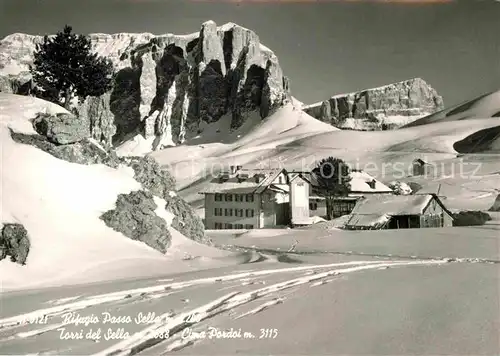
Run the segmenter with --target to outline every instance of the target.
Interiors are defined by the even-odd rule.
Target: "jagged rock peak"
[[[115,144],[137,130],[142,130],[146,139],[154,138],[153,149],[182,142],[190,136],[198,136],[206,125],[213,123],[229,115],[231,130],[240,127],[252,111],[257,111],[263,119],[290,99],[288,78],[284,77],[277,57],[270,49],[262,45],[256,33],[234,23],[227,23],[218,27],[214,21],[205,21],[198,32],[185,35],[140,33],[120,33],[111,35],[96,33],[89,35],[96,53],[112,60],[117,72],[115,85],[106,102],[94,106],[106,109],[104,122],[113,121],[116,129],[96,128],[95,132],[116,132],[114,139]],[[12,75],[26,77],[26,72],[33,60],[33,50],[44,37],[19,34],[13,34],[0,41],[0,90],[14,92],[24,84]],[[92,115],[102,116],[101,109],[91,109]]]
[[[407,124],[420,118],[444,109],[443,98],[424,80],[418,77],[378,87],[345,94],[336,95],[325,101],[303,106],[302,109],[310,115],[320,120],[341,128],[365,130],[393,129]]]
[[[210,28],[213,34],[216,32],[222,41],[224,37],[224,33],[230,32],[234,32],[243,38],[243,42],[248,42],[250,40],[260,41],[255,32],[244,27],[231,22],[219,26],[212,20],[208,20],[202,24],[200,31],[184,35],[180,35],[169,33],[157,35],[147,32],[141,33],[123,32],[111,34],[101,33],[92,33],[88,34],[94,46],[95,51],[100,55],[108,57],[113,61],[116,66],[123,67],[124,64],[123,57],[127,58],[130,53],[135,47],[147,44],[151,41],[156,42],[184,44],[197,39],[203,34],[204,30]],[[28,66],[33,62],[32,53],[35,49],[37,43],[40,43],[43,39],[43,35],[34,35],[22,33],[13,33],[0,40],[0,75],[11,74],[16,74],[28,70]],[[260,50],[264,52],[270,57],[275,57],[274,53],[268,48],[259,43],[256,44]],[[5,70],[10,64],[15,64],[15,69],[12,65],[8,73]]]

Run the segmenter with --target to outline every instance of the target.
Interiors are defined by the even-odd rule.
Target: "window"
[[[230,209],[226,208],[225,211],[225,216],[233,216],[233,212],[232,209]]]
[[[218,208],[215,208],[214,210],[214,214],[215,216],[219,216],[218,213]]]
[[[232,194],[226,194],[225,197],[225,201],[231,202],[232,200]]]
[[[215,229],[222,229],[222,223],[215,222]]]
[[[317,210],[317,202],[310,202],[309,205],[309,209],[312,210]]]
[[[246,202],[252,202],[254,201],[254,197],[253,194],[247,194],[246,197]]]
[[[215,196],[215,201],[222,201],[222,195],[218,193],[216,193]]]
[[[246,212],[246,217],[254,217],[254,210],[252,209],[247,209]]]
[[[236,202],[240,202],[241,200],[241,196],[237,194],[235,196],[235,200]]]
[[[253,229],[254,228],[253,225],[249,224],[246,224],[245,227],[245,229]]]
[[[244,215],[243,213],[243,209],[235,209],[235,216],[239,217],[243,217]]]
[[[225,229],[232,229],[233,228],[232,224],[228,223],[225,224]]]
[[[283,177],[281,176],[279,176],[278,182],[279,184],[283,184]]]
[[[243,225],[241,224],[236,224],[235,227],[237,229],[243,229]]]

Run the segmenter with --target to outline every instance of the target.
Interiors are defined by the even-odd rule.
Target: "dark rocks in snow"
[[[488,213],[480,211],[476,211],[470,210],[472,211],[462,211],[453,214],[454,221],[453,222],[453,226],[475,226],[484,225],[488,221],[492,220],[491,216]]]
[[[113,150],[107,150],[98,144],[89,139],[84,139],[75,143],[63,145],[58,145],[51,142],[48,138],[41,135],[30,135],[22,133],[18,133],[11,130],[11,137],[15,142],[34,146],[52,155],[57,158],[68,162],[87,165],[92,164],[104,164],[114,168],[118,167],[119,159]]]
[[[209,245],[211,244],[211,240],[205,236],[205,229],[202,218],[198,216],[191,206],[183,199],[176,195],[169,195],[164,198],[167,201],[166,210],[176,215],[172,222],[172,227],[190,239],[199,242]]]
[[[89,123],[78,116],[72,114],[60,113],[54,115],[43,113],[39,113],[33,121],[33,126],[36,132],[46,137],[51,142],[57,144],[69,144],[81,141],[86,138],[90,137]]]
[[[0,237],[0,260],[2,260],[8,256],[10,256],[11,261],[25,266],[30,249],[30,240],[27,231],[22,224],[8,223],[3,225]]]
[[[115,209],[106,212],[100,217],[105,223],[109,227],[134,240],[140,241],[153,248],[165,254],[171,242],[171,236],[168,230],[167,224],[164,219],[158,216],[155,211],[158,207],[154,200],[152,192],[142,191],[134,191],[128,194],[120,194],[117,199]]]
[[[0,92],[23,95],[31,95],[34,89],[34,84],[31,78],[31,74],[28,72],[22,72],[17,75],[0,75]]]
[[[175,193],[175,179],[168,171],[164,169],[151,157],[147,156],[143,157],[125,157],[120,159],[120,162],[129,166],[135,170],[134,178],[141,184],[143,188],[164,199],[167,203],[166,210],[176,215],[172,222],[172,227],[177,230],[185,236],[195,241],[209,244],[210,240],[206,238],[203,221],[196,213],[189,204]]]
[[[151,157],[146,156],[144,157],[126,157],[120,158],[120,162],[132,168],[135,172],[134,179],[141,183],[143,188],[150,191],[155,195],[162,198],[170,197],[170,192],[175,191],[175,179],[168,171],[164,169]]]
[[[78,116],[81,121],[89,124],[90,133],[90,137],[94,139],[105,147],[111,147],[113,138],[116,132],[115,119],[110,105],[111,101],[111,95],[108,93],[98,97],[87,97],[85,100],[77,109]]]

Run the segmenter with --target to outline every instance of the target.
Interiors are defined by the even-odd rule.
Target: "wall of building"
[[[441,213],[443,217],[442,226],[447,227],[451,227],[453,222],[453,220],[451,216],[446,212],[436,200],[437,199],[433,199],[427,208],[424,210],[423,215],[441,215]],[[421,225],[422,225],[424,217],[422,215],[421,221]]]
[[[310,198],[309,200],[310,204],[309,214],[311,217],[316,216],[322,217],[326,217],[327,214],[326,201],[325,199],[314,199]],[[314,204],[316,208],[317,209],[313,209],[312,204]]]
[[[267,228],[276,226],[276,222],[275,199],[275,195],[271,191],[267,191],[260,195],[262,199],[260,207],[260,227]]]
[[[243,225],[243,229],[247,225],[251,225],[255,228],[259,228],[260,220],[259,221],[260,213],[260,194],[254,194],[254,201],[252,202],[240,201],[236,201],[235,194],[232,194],[232,201],[226,201],[224,193],[222,196],[222,201],[215,201],[215,194],[205,194],[205,229],[216,229],[216,223],[222,223],[222,229],[226,229],[225,224],[231,224],[233,230],[237,224]],[[254,217],[247,217],[246,214],[247,209],[254,211]],[[238,216],[235,210],[239,210],[243,208],[243,216]],[[222,215],[216,215],[215,209],[222,209]],[[230,208],[231,214],[228,213]],[[226,216],[226,209],[228,214]]]
[[[309,184],[305,180],[300,177],[296,177],[290,184],[290,192],[291,214],[291,220],[292,224],[296,225],[309,224],[310,220],[309,201]]]

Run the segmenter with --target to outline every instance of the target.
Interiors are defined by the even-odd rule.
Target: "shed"
[[[412,163],[412,174],[415,176],[421,175],[425,175],[426,173],[426,168],[428,165],[428,163],[419,158],[415,159],[414,159]]]
[[[348,229],[391,229],[414,228],[439,227],[450,227],[453,223],[453,218],[452,214],[444,205],[437,195],[433,194],[419,194],[415,195],[376,195],[366,196],[358,200],[345,226]]]

